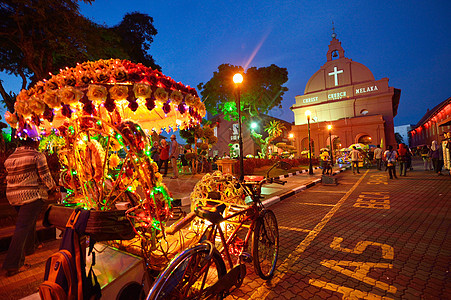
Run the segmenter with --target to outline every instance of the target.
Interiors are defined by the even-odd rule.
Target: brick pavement
[[[417,165],[415,170],[396,180],[389,180],[387,174],[373,169],[363,171],[360,176],[347,172],[338,175],[339,186],[317,185],[303,192],[271,206],[277,216],[280,229],[280,254],[276,276],[266,283],[253,273],[252,266],[248,265],[248,275],[240,289],[233,292],[227,299],[447,299],[451,293],[450,277],[448,273],[450,269],[451,245],[448,235],[451,225],[451,181],[449,176],[440,176],[423,170]]]
[[[277,215],[280,229],[280,254],[276,276],[266,283],[254,274],[252,265],[247,265],[248,274],[242,287],[234,291],[227,299],[344,299],[353,298],[380,299],[444,299],[451,291],[447,274],[449,270],[450,244],[447,234],[451,223],[449,207],[451,180],[446,176],[438,177],[430,172],[414,171],[406,177],[389,182],[385,173],[371,170],[365,175],[354,177],[350,171],[338,174],[339,186],[323,186],[319,184],[288,198],[279,194],[271,207]],[[58,241],[47,243],[45,248],[27,258],[33,260],[34,269],[10,278],[0,278],[0,299],[19,299],[19,295],[28,295],[30,290],[35,290],[43,275],[43,265],[48,256],[58,248]],[[385,193],[374,196],[376,192],[388,192],[390,209],[387,208]],[[362,208],[371,203],[374,208]],[[355,187],[355,183],[362,178],[361,183]],[[0,254],[0,263],[4,258],[4,254]]]

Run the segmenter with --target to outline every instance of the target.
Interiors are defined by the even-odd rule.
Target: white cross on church
[[[334,67],[334,71],[327,74],[330,76],[334,76],[335,84],[336,87],[338,84],[338,74],[343,73],[343,70],[338,70],[338,69],[335,65]]]

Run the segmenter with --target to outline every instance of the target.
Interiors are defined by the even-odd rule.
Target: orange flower
[[[58,96],[63,103],[68,105],[76,103],[83,97],[83,92],[80,90],[71,86],[66,86],[58,91]]]
[[[146,84],[142,83],[136,83],[138,84],[134,84],[133,90],[136,98],[149,98],[152,92],[150,86]]]
[[[6,121],[11,127],[16,128],[17,128],[18,120],[18,119],[16,115],[11,113],[8,111],[7,111],[4,116]]]
[[[109,89],[109,94],[110,92],[111,99],[116,100],[123,100],[128,98],[128,87],[123,85],[115,85]]]
[[[88,99],[92,101],[105,101],[107,97],[107,92],[108,94],[106,87],[99,85],[89,85],[87,95]]]
[[[112,169],[116,168],[119,164],[120,163],[120,159],[118,155],[116,154],[112,154],[110,157],[109,161],[109,165],[111,169]]]
[[[47,104],[50,108],[57,108],[61,106],[61,103],[58,97],[57,96],[56,91],[47,91],[43,96],[42,98],[43,102]]]

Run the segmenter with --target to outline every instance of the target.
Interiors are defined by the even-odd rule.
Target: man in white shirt
[[[352,146],[353,149],[350,154],[351,158],[351,162],[353,174],[357,173],[356,172],[356,170],[358,174],[360,174],[359,169],[359,159],[361,155],[360,153],[361,152],[356,149],[356,146]]]
[[[376,161],[377,169],[377,170],[381,170],[382,156],[382,148],[381,150],[380,145],[377,145],[376,149],[374,151],[374,157]]]

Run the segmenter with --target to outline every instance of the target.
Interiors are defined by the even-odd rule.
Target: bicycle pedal
[[[252,263],[253,259],[252,255],[246,252],[243,252],[240,256],[240,261],[248,263]]]

